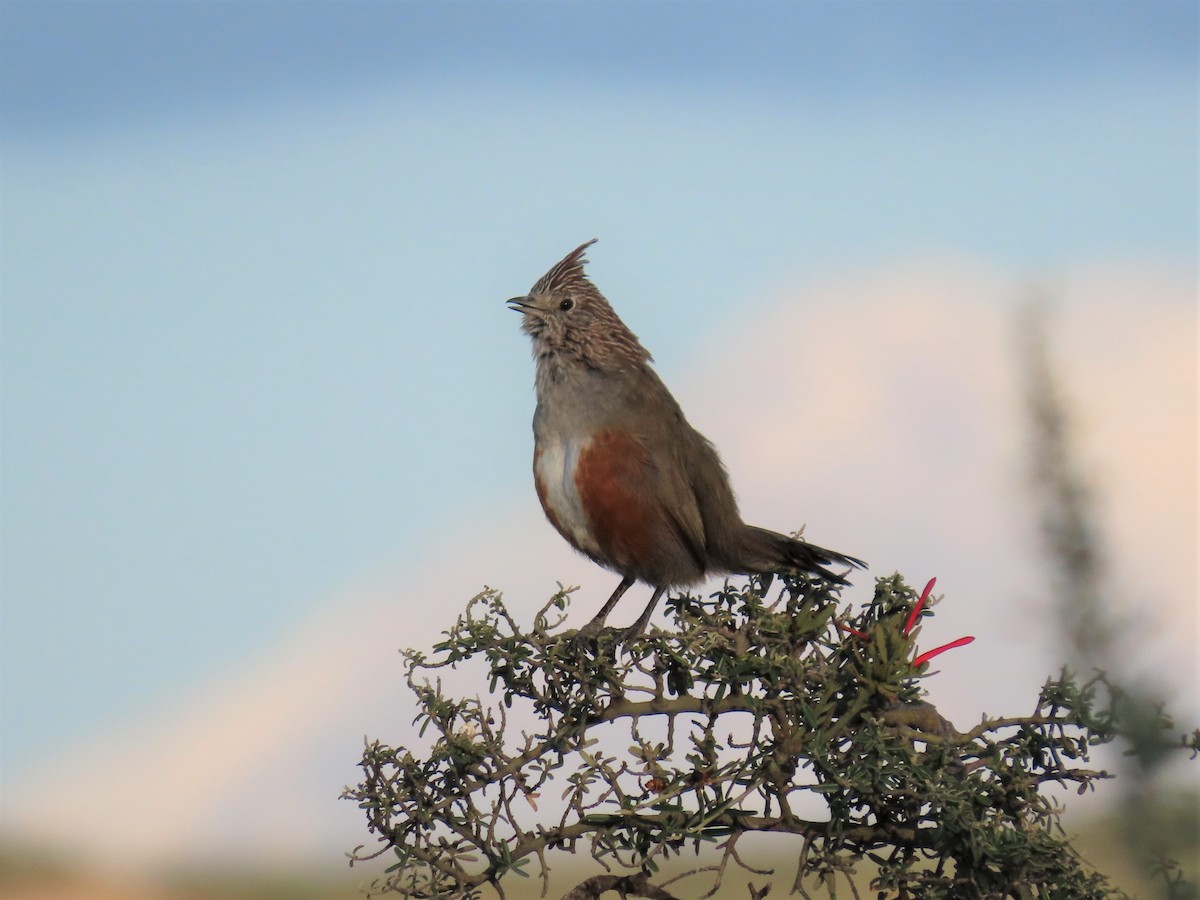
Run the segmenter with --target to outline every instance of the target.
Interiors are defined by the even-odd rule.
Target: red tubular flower
[[[865,633],[853,627],[842,622],[839,621],[836,623],[838,628],[864,640],[869,640],[869,636]]]
[[[926,585],[906,620],[903,629],[904,636],[908,637],[915,626],[937,580],[936,577],[930,579]],[[920,654],[913,661],[911,665],[915,668],[947,651],[973,642],[975,638],[971,636],[965,636]],[[842,630],[864,640],[870,639],[867,634],[838,620],[837,627]]]
[[[936,577],[929,580],[905,623],[903,630],[904,635],[908,636],[915,625],[928,599],[930,593],[936,583]]]
[[[974,636],[964,636],[946,644],[940,646],[921,654],[914,659],[912,664],[914,668],[919,666],[940,654],[951,649],[968,644],[974,641]]]

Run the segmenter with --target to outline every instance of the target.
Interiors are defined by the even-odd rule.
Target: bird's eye
[[[559,305],[559,309],[565,312],[570,310],[575,306],[574,300],[568,297],[562,300]]]

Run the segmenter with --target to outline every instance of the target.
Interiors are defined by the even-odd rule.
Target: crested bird
[[[826,566],[866,567],[862,560],[743,522],[725,468],[712,444],[688,423],[680,407],[651,365],[652,358],[585,273],[586,251],[595,238],[570,252],[535,283],[527,294],[507,300],[508,307],[522,313],[522,329],[530,336],[536,365],[533,474],[538,497],[548,521],[576,550],[623,577],[611,597],[578,635],[594,638],[623,594],[639,579],[653,588],[652,598],[637,621],[622,634],[626,639],[642,633],[664,591],[694,585],[711,573],[768,574],[781,570],[811,572],[840,585],[848,582]]]

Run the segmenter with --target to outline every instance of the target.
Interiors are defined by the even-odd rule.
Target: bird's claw
[[[616,630],[594,621],[589,623],[568,638],[574,651],[581,654],[588,650],[594,654],[598,649],[604,636],[612,633]]]
[[[645,626],[641,622],[625,628],[620,628],[589,623],[568,638],[572,647],[579,653],[589,652],[594,655],[604,646],[619,648],[638,638],[643,634]]]
[[[617,634],[617,643],[621,645],[625,645],[630,643],[643,635],[646,626],[642,623],[638,622],[624,629],[619,630]]]

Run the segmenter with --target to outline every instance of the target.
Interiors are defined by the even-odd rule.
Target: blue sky
[[[1193,3],[77,3],[8,1],[0,5],[0,295],[3,305],[2,778],[15,778],[42,753],[168,702],[175,692],[263,651],[344,586],[388,566],[419,565],[422,551],[468,518],[527,498],[532,373],[526,344],[501,300],[525,289],[568,249],[595,235],[594,275],[668,375],[693,345],[745,319],[749,303],[785,282],[913,256],[960,254],[1030,275],[1117,257],[1196,268],[1196,9]]]
[[[1190,3],[1055,3],[1038,10],[1024,3],[646,3],[454,2],[450,4],[322,2],[295,3],[85,2],[5,2],[4,112],[7,126],[55,134],[107,129],[137,119],[156,121],[169,114],[218,113],[237,103],[255,104],[400,81],[413,93],[437,84],[496,85],[536,94],[556,84],[635,93],[657,86],[685,95],[762,96],[780,103],[799,100],[913,102],[954,95],[971,97],[1029,86],[1077,85],[1102,75],[1176,79],[1193,63],[1195,12]]]

